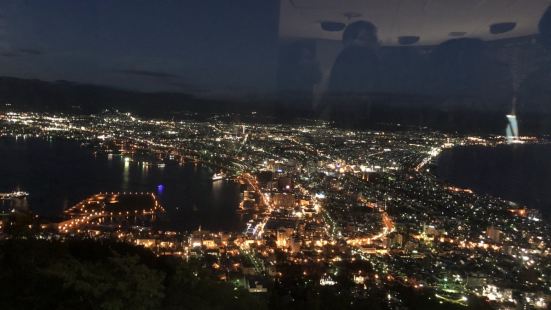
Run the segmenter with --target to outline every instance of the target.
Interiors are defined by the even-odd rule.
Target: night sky
[[[280,22],[302,39],[300,30],[312,30],[305,36],[325,38],[315,14],[297,11],[299,23],[282,9],[280,18],[280,0],[164,0],[160,1],[138,0],[97,1],[93,0],[3,0],[0,4],[0,76],[39,79],[50,81],[64,80],[144,91],[168,91],[183,92],[205,97],[218,97],[245,96],[251,94],[269,94],[276,91],[276,78],[278,51],[278,30]],[[378,21],[380,38],[384,38],[410,34],[409,30],[423,38],[427,36],[441,43],[449,39],[448,30],[439,32],[435,30],[448,26],[447,15],[455,16],[455,3],[439,5],[435,2],[426,7],[424,1],[411,1],[415,12],[401,16],[383,2],[366,1],[364,6],[374,9],[373,21]],[[494,5],[484,6],[485,1],[480,1],[480,5],[462,4],[464,15],[456,20],[459,30],[475,29],[471,37],[487,40],[500,38],[489,33],[488,26],[495,21],[518,21],[521,35],[533,34],[542,11],[550,0],[534,0],[517,12],[510,12],[509,7],[494,1]],[[344,3],[332,10],[332,18],[342,18],[341,11],[354,8],[352,4]],[[431,26],[412,30],[408,28],[408,20],[418,25],[417,12],[427,19],[420,24]],[[398,67],[405,67],[406,58],[400,56],[387,62]],[[435,21],[432,15],[422,15],[426,11],[441,13],[447,17]],[[466,66],[458,65],[445,77],[453,77]],[[332,61],[325,61],[325,71],[333,65]],[[410,69],[412,73],[419,74],[427,70]],[[442,79],[453,86],[461,84]],[[423,79],[407,77],[409,82]],[[414,92],[424,92],[417,86]],[[328,58],[321,51],[318,56]],[[335,53],[340,42],[336,41]],[[393,24],[405,24],[401,28]],[[385,68],[389,73],[394,68]],[[391,90],[395,91],[396,85],[392,85]]]
[[[148,91],[178,91],[206,95],[249,92],[262,92],[268,90],[272,85],[277,49],[277,24],[279,8],[278,1],[266,0],[240,0],[238,5],[232,1],[214,0],[182,1],[153,1],[131,0],[117,1],[31,0],[27,1],[5,0],[0,3],[0,75],[49,80],[66,80]]]

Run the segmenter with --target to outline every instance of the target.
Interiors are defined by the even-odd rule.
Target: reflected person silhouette
[[[525,120],[530,119],[531,121],[529,125],[537,132],[543,132],[551,130],[551,35],[551,5],[544,13],[538,25],[537,45],[533,47],[538,50],[538,56],[536,60],[537,65],[537,69],[530,73],[520,84],[518,99],[518,113],[520,118]]]
[[[358,21],[348,25],[344,31],[342,40],[344,48],[337,58],[332,69],[328,88],[329,94],[352,95],[365,94],[378,90],[379,85],[380,63],[378,55],[379,45],[376,26],[367,21]]]
[[[431,53],[429,63],[429,72],[425,90],[428,94],[436,97],[440,103],[440,109],[446,113],[448,117],[446,121],[452,128],[480,128],[490,123],[494,123],[496,116],[500,121],[503,114],[509,113],[513,96],[513,87],[511,73],[509,66],[496,60],[495,51],[487,46],[486,42],[472,38],[451,39],[436,47]],[[485,119],[489,117],[493,119]]]
[[[307,42],[299,41],[291,44],[282,49],[279,63],[278,76],[278,88],[280,116],[287,113],[293,116],[306,116],[311,113],[314,87],[321,82],[322,75],[319,63],[316,59],[314,45]]]
[[[318,113],[323,118],[335,120],[343,125],[354,127],[364,122],[369,113],[369,96],[380,90],[380,70],[379,45],[376,26],[368,21],[357,21],[348,25],[343,33],[342,41],[344,48],[337,57],[332,68],[327,89],[322,103],[318,109]]]

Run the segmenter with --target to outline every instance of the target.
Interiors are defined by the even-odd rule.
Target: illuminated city
[[[551,0],[250,0],[150,1],[0,0],[0,310],[343,310],[551,310]]]
[[[509,201],[450,185],[438,180],[431,172],[435,160],[444,149],[473,145],[492,147],[509,142],[506,137],[496,135],[472,136],[443,133],[426,129],[397,128],[387,131],[339,129],[324,121],[305,120],[301,125],[227,121],[227,115],[215,115],[206,121],[147,119],[124,113],[107,111],[103,114],[80,116],[62,114],[9,112],[0,115],[0,137],[18,139],[69,140],[79,142],[90,152],[144,167],[171,169],[170,163],[180,165],[187,163],[208,167],[213,171],[212,183],[233,182],[241,185],[241,200],[235,212],[248,216],[241,231],[208,231],[199,227],[192,231],[163,230],[155,226],[156,219],[166,211],[153,192],[112,192],[96,193],[65,210],[59,222],[38,221],[35,234],[45,239],[90,238],[99,240],[113,238],[147,248],[157,254],[204,261],[220,281],[232,282],[245,287],[252,293],[268,292],[265,281],[287,282],[290,276],[323,286],[337,286],[344,280],[354,284],[348,288],[355,297],[362,298],[382,289],[388,294],[388,305],[400,306],[402,288],[413,289],[442,304],[467,305],[470,299],[484,299],[496,307],[524,304],[545,310],[551,295],[551,228],[538,211]],[[545,138],[519,137],[526,144],[549,144]],[[4,193],[1,199],[17,199],[34,193]],[[4,217],[3,228],[10,225],[9,217]]]

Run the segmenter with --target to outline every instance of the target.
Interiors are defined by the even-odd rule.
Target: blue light
[[[161,184],[157,186],[157,191],[159,194],[163,192],[164,190],[164,185]]]

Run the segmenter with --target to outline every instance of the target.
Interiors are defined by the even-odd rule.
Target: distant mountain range
[[[241,120],[246,120],[251,111],[256,111],[258,115],[269,121],[290,121],[302,117],[320,117],[335,121],[337,125],[354,128],[380,128],[382,124],[401,124],[405,126],[425,126],[447,131],[478,133],[504,133],[506,124],[505,111],[501,109],[490,110],[486,108],[475,109],[470,105],[443,106],[441,99],[414,95],[378,94],[367,106],[364,101],[355,103],[345,98],[332,107],[330,114],[306,108],[304,102],[291,97],[271,96],[244,97],[240,100],[204,99],[186,93],[166,92],[144,92],[120,89],[104,86],[84,84],[67,81],[58,81],[52,82],[33,79],[25,79],[10,77],[0,77],[0,111],[16,110],[23,111],[81,113],[87,114],[100,112],[106,109],[115,109],[149,117],[183,117],[192,112],[204,115],[227,113],[242,114]],[[535,115],[523,115],[519,120],[521,134],[536,134],[551,133],[551,117],[547,115]]]
[[[109,108],[114,108],[137,113],[145,113],[155,115],[162,115],[173,109],[181,110],[185,108],[202,108],[201,102],[190,94],[182,93],[150,93],[118,89],[105,86],[82,84],[63,80],[52,82],[33,79],[24,79],[9,77],[0,77],[0,106],[18,110],[49,111],[84,113],[96,113]]]

